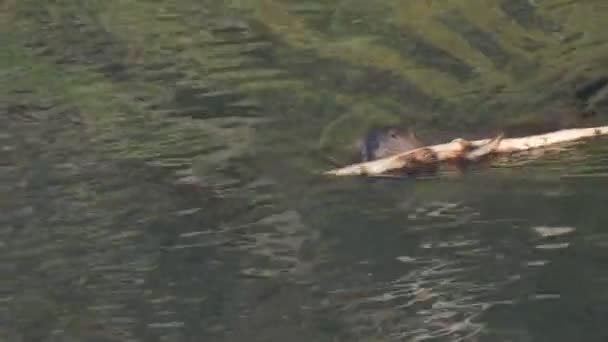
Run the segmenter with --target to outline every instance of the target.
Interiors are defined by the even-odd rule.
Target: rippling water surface
[[[564,125],[605,125],[608,100],[608,36],[605,30],[608,8],[604,1],[458,1],[372,2],[360,0],[306,1],[275,0],[59,1],[47,2],[6,0],[0,4],[0,269],[0,340],[14,341],[608,341],[608,250],[608,140],[603,138],[543,151],[517,154],[462,173],[451,172],[420,179],[325,178],[320,172],[350,160],[356,139],[368,127],[381,124],[413,125],[429,141],[487,133],[509,124],[545,119]],[[577,122],[572,113],[594,110],[597,114],[591,121]]]

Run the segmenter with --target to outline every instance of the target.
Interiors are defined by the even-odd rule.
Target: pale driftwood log
[[[379,175],[389,171],[398,169],[405,170],[417,168],[422,164],[427,164],[459,159],[475,160],[492,153],[508,153],[546,147],[551,145],[608,134],[608,126],[569,129],[538,135],[517,138],[503,139],[501,135],[493,139],[487,139],[472,141],[468,141],[460,138],[444,144],[428,146],[409,151],[373,161],[354,164],[344,167],[324,172],[324,174],[338,176],[367,175]]]

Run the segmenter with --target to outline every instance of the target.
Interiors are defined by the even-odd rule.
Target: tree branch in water
[[[516,138],[505,139],[500,135],[492,139],[469,141],[459,138],[444,144],[427,146],[384,158],[367,162],[354,164],[324,172],[325,175],[343,176],[364,175],[379,175],[392,170],[414,171],[422,166],[437,163],[458,160],[476,160],[491,154],[503,154],[545,147],[556,144],[608,134],[608,126],[601,127],[566,129],[539,135]]]

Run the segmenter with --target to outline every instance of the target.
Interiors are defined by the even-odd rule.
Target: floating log
[[[452,160],[469,160],[474,161],[491,154],[503,154],[547,147],[551,145],[604,135],[608,134],[608,126],[601,127],[566,129],[539,135],[505,139],[500,135],[492,139],[485,139],[473,141],[469,141],[459,138],[443,144],[427,146],[369,162],[358,163],[324,172],[323,174],[337,176],[371,175],[380,175],[392,170],[414,170],[422,165],[445,162]]]

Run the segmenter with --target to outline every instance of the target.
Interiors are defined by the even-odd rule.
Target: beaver
[[[389,171],[383,174],[384,177],[394,178],[401,178],[404,176],[412,176],[429,174],[433,174],[438,171],[437,156],[432,150],[423,148],[426,144],[419,139],[412,128],[404,129],[394,126],[386,126],[378,128],[374,128],[368,131],[364,137],[360,147],[360,159],[363,163],[387,157],[412,150],[421,149],[409,157],[407,168]]]
[[[412,129],[405,130],[394,126],[386,126],[378,128],[374,128],[367,132],[361,144],[360,151],[360,155],[361,161],[365,162],[383,158],[396,154],[423,147],[424,145],[418,138]]]

